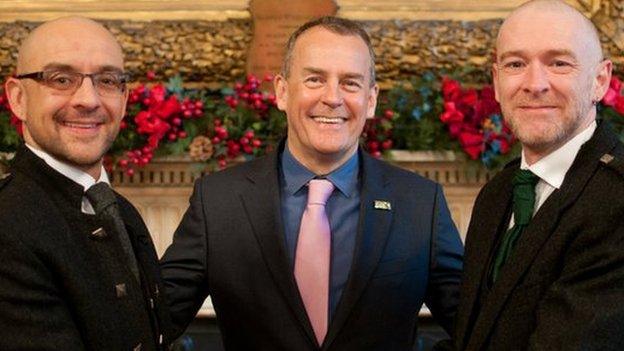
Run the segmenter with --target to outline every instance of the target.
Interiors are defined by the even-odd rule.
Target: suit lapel
[[[256,163],[252,169],[247,175],[248,182],[239,195],[243,204],[248,219],[260,247],[266,264],[276,284],[304,330],[310,341],[316,344],[316,339],[297,288],[290,262],[286,253],[283,223],[281,215],[278,162],[279,153],[275,152],[267,156],[266,161]]]
[[[477,305],[482,282],[486,282],[489,269],[490,259],[499,235],[503,232],[502,227],[507,218],[512,192],[511,180],[517,167],[510,167],[502,171],[488,188],[488,193],[479,201],[487,207],[472,217],[468,232],[466,245],[470,250],[470,256],[466,258],[464,276],[461,290],[462,294],[461,301],[457,315],[457,321],[458,341],[465,345],[474,330],[468,329],[474,319],[479,312]]]
[[[391,226],[393,214],[392,210],[375,209],[375,200],[387,201],[393,205],[388,186],[388,181],[380,171],[378,161],[361,152],[362,167],[361,200],[358,228],[353,260],[346,286],[338,305],[334,316],[330,324],[323,348],[327,349],[331,344],[348,318],[360,296],[363,292],[374,271],[378,264],[384,250]]]
[[[605,124],[601,123],[595,133],[594,137],[581,148],[573,164],[567,173],[561,188],[553,193],[540,208],[523,233],[512,255],[501,271],[501,276],[493,287],[483,308],[476,322],[469,349],[480,349],[487,337],[511,293],[528,269],[547,240],[555,230],[561,216],[578,198],[598,167],[600,157],[614,148],[618,139]]]

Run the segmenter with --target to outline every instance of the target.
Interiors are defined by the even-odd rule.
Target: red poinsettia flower
[[[457,100],[461,93],[461,86],[459,82],[451,79],[447,77],[443,77],[442,84],[442,90],[443,96],[445,101],[453,100]]]
[[[468,154],[471,159],[476,160],[479,156],[483,149],[483,134],[476,132],[460,132],[458,139],[463,150]]]
[[[618,95],[618,93],[613,89],[609,88],[606,93],[602,100],[602,103],[607,106],[611,106],[611,107],[615,105]]]
[[[618,96],[617,97],[614,106],[613,106],[616,111],[620,114],[624,114],[624,96],[620,95]]]
[[[441,121],[446,124],[449,123],[461,122],[464,118],[464,115],[457,108],[455,102],[446,102],[445,101],[444,106],[445,111],[440,116]]]
[[[474,106],[477,102],[479,98],[479,97],[476,90],[474,89],[469,89],[462,94],[461,99],[461,103],[465,105],[472,106]]]
[[[173,95],[156,105],[153,106],[152,110],[162,119],[166,119],[166,120],[170,119],[175,115],[182,111],[182,106],[176,96]]]
[[[617,77],[613,76],[610,82],[610,88],[616,91],[616,93],[619,93],[622,89],[622,83]]]

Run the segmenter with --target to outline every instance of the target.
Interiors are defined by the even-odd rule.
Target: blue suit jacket
[[[298,291],[285,249],[280,209],[278,159],[277,153],[202,178],[196,182],[189,208],[174,236],[174,241],[163,257],[161,265],[173,320],[180,334],[192,320],[206,297],[211,295],[227,350],[412,350],[417,329],[417,315],[424,301],[445,329],[450,329],[457,305],[463,253],[462,245],[452,221],[440,186],[415,174],[375,159],[361,152],[361,209],[353,261],[348,281],[322,346],[317,344]],[[390,202],[390,210],[375,208],[375,200]]]

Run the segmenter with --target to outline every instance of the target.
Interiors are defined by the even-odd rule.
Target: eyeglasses
[[[49,71],[42,71],[19,75],[15,76],[16,79],[32,79],[46,86],[51,88],[64,95],[73,95],[82,84],[85,77],[89,77],[92,81],[98,95],[105,97],[117,97],[122,95],[126,88],[126,84],[129,78],[127,74],[115,72],[104,72],[85,74],[79,72],[69,71],[62,71],[53,70]]]

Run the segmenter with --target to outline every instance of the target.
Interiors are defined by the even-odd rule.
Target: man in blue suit
[[[282,71],[274,80],[278,107],[287,113],[288,136],[275,153],[198,180],[187,211],[161,264],[173,320],[179,335],[192,320],[207,296],[212,296],[226,350],[412,350],[416,335],[418,313],[424,301],[438,322],[449,331],[456,310],[462,263],[463,247],[451,219],[440,185],[370,157],[357,146],[366,119],[374,117],[378,88],[375,82],[374,57],[368,34],[354,22],[326,16],[303,25],[290,38]],[[318,197],[315,184],[323,184],[325,197]]]

